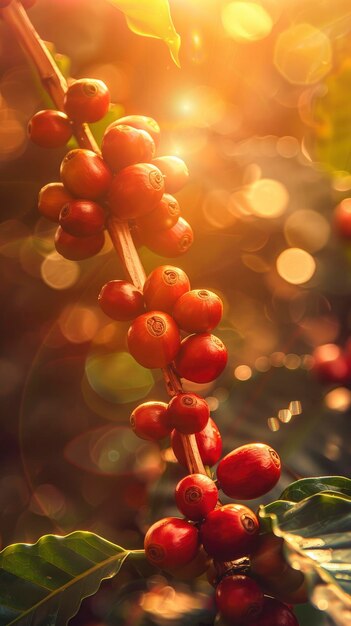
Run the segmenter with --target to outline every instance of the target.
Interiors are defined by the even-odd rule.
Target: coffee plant
[[[177,580],[194,580],[201,577],[213,587],[207,621],[218,625],[277,626],[299,626],[293,606],[311,601],[321,610],[328,611],[338,625],[351,623],[351,546],[351,479],[333,476],[298,479],[288,485],[277,500],[251,508],[246,502],[262,498],[276,486],[281,476],[282,462],[278,453],[264,441],[245,443],[224,455],[220,430],[211,415],[211,405],[201,394],[201,386],[213,382],[224,371],[229,356],[224,342],[214,334],[223,314],[223,300],[205,285],[192,289],[191,277],[173,261],[184,255],[193,243],[194,233],[175,194],[191,181],[186,163],[180,157],[159,152],[161,129],[157,121],[142,113],[117,116],[106,124],[101,141],[97,142],[89,126],[108,117],[111,105],[109,90],[102,80],[88,77],[67,82],[49,51],[32,26],[26,12],[35,2],[3,0],[0,4],[4,25],[25,49],[54,107],[37,111],[27,125],[30,140],[44,149],[61,149],[70,146],[60,165],[60,180],[50,180],[39,192],[38,213],[58,226],[53,240],[57,252],[69,261],[81,261],[99,254],[109,237],[126,273],[101,285],[98,302],[104,314],[116,322],[128,324],[127,341],[129,353],[141,367],[161,370],[169,398],[167,403],[156,398],[137,405],[130,414],[130,425],[137,437],[157,444],[168,438],[174,459],[182,466],[185,474],[174,487],[174,503],[180,514],[158,518],[146,531],[143,549],[125,549],[92,532],[78,530],[66,535],[45,534],[35,544],[19,543],[6,547],[0,554],[0,624],[63,625],[77,613],[83,599],[96,593],[103,579],[115,577],[125,563],[142,569],[147,577],[160,572]],[[131,0],[114,0],[113,4],[125,13],[133,30],[165,39],[176,63],[180,41],[170,17],[167,2],[136,3]],[[321,381],[350,384],[350,348],[326,345],[315,349],[313,369]],[[351,239],[350,199],[341,200],[335,212],[335,225],[342,238]],[[154,267],[147,277],[137,251],[141,245],[172,262]]]

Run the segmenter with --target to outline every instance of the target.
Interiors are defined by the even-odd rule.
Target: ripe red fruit
[[[191,333],[197,333],[208,332],[215,328],[221,320],[223,309],[223,305],[221,299],[214,293],[208,290],[202,289],[189,291],[181,296],[175,304],[173,311],[173,317],[181,328]]]
[[[334,214],[334,223],[337,231],[340,236],[346,239],[351,239],[351,198],[344,198],[336,208]]]
[[[180,215],[180,208],[176,199],[171,194],[163,194],[160,203],[149,213],[143,216],[137,220],[137,224],[142,233],[151,235],[156,231],[160,231],[172,228],[177,222]]]
[[[206,551],[213,558],[220,561],[227,561],[236,559],[249,554],[253,551],[257,543],[259,528],[259,524],[256,516],[249,508],[243,505],[235,504],[227,504],[209,513],[202,525],[200,531],[201,540]]]
[[[175,568],[185,565],[194,559],[198,551],[199,540],[197,528],[185,520],[179,518],[167,517],[158,521],[150,527],[145,536],[144,545],[146,556],[150,563],[161,568]]]
[[[72,195],[67,191],[62,183],[56,182],[54,183],[50,183],[46,185],[40,190],[38,200],[38,209],[41,214],[48,219],[55,222],[59,222],[59,217],[61,210],[65,204],[73,199]]]
[[[201,431],[206,427],[210,414],[209,406],[205,400],[199,396],[193,393],[179,393],[171,399],[168,405],[168,419],[173,428],[184,434],[192,434]]]
[[[241,575],[225,576],[216,587],[216,605],[218,610],[225,620],[232,621],[236,623],[246,623],[250,620],[257,617],[262,610],[264,601],[264,596],[262,591],[256,582],[247,576]]]
[[[161,199],[164,192],[164,183],[162,174],[157,167],[147,163],[138,163],[124,168],[114,177],[110,188],[108,199],[112,213],[121,219],[128,219],[137,218],[153,210]]]
[[[31,140],[38,145],[45,148],[57,148],[66,145],[72,135],[72,125],[68,117],[63,112],[52,110],[43,110],[36,113],[31,119],[28,124],[28,133]]]
[[[351,380],[351,373],[346,355],[343,352],[340,347],[334,344],[326,344],[316,348],[313,354],[314,360],[312,371],[321,382],[343,384]]]
[[[163,265],[154,269],[148,276],[143,289],[145,301],[147,309],[153,309],[162,310],[171,314],[175,303],[179,297],[190,289],[190,282],[188,277],[182,269],[169,265]]]
[[[171,228],[160,231],[148,231],[142,234],[143,243],[152,251],[162,256],[169,257],[176,257],[185,254],[193,243],[194,235],[191,227],[185,219],[180,216],[175,225]]]
[[[67,153],[61,164],[60,172],[62,181],[69,191],[74,195],[80,198],[94,200],[100,197],[106,193],[112,181],[112,174],[101,157],[92,151],[84,149],[74,149]]]
[[[158,145],[160,137],[160,128],[156,121],[153,118],[141,115],[128,115],[130,116],[125,116],[119,119],[112,124],[117,125],[121,124],[130,126],[137,129],[143,130],[149,133],[153,139],[156,146]]]
[[[216,485],[208,476],[201,474],[191,474],[182,479],[176,486],[175,495],[176,504],[181,513],[190,520],[198,521],[206,517],[208,513],[214,509],[217,503],[218,497],[218,491]]]
[[[104,117],[108,110],[110,102],[110,97],[108,87],[100,80],[84,78],[77,80],[69,86],[64,98],[64,108],[69,118],[79,123],[88,122],[90,123],[98,121]]]
[[[164,438],[169,434],[171,429],[169,426],[167,416],[167,404],[162,402],[150,401],[137,406],[133,411],[130,417],[131,426],[136,435],[142,439],[151,440],[158,440]]]
[[[186,183],[189,177],[188,168],[183,160],[175,156],[164,156],[162,157],[158,157],[152,161],[160,170],[165,177],[165,190],[170,193],[174,193],[180,190]]]
[[[64,205],[60,213],[59,220],[60,226],[68,233],[77,237],[83,237],[95,235],[104,229],[105,219],[105,213],[102,207],[98,204],[89,200],[72,200]]]
[[[9,5],[12,1],[13,0],[0,0],[0,8],[3,8]]]
[[[299,626],[299,623],[294,614],[287,605],[273,598],[265,597],[262,611],[258,617],[250,621],[248,626]]]
[[[146,131],[137,129],[130,126],[112,123],[106,130],[102,140],[101,149],[102,155],[111,170],[115,172],[130,165],[142,162],[150,162],[155,154],[155,145],[153,139]]]
[[[226,366],[228,356],[226,348],[220,339],[211,334],[205,333],[194,334],[187,337],[182,341],[180,350],[176,359],[176,369],[179,375],[193,382],[202,383],[206,383],[211,381],[218,377]]]
[[[129,329],[127,338],[129,351],[139,364],[147,368],[160,368],[164,367],[174,359],[180,347],[180,339],[179,330],[173,319],[166,313],[159,311],[152,311],[137,317],[131,325]]]
[[[222,438],[215,422],[210,417],[208,422],[203,430],[195,434],[196,441],[198,446],[199,452],[204,465],[212,466],[220,459],[222,451]],[[177,430],[173,430],[171,434],[171,443],[173,451],[179,463],[187,468],[187,462],[182,441],[182,436]]]
[[[25,9],[27,9],[33,6],[36,2],[36,0],[21,0],[22,4]]]
[[[145,307],[143,295],[133,284],[123,280],[113,280],[106,283],[102,288],[98,297],[99,304],[104,313],[113,319],[119,321],[129,321],[144,313]]]
[[[217,469],[217,478],[223,492],[231,498],[248,500],[259,497],[270,491],[279,480],[281,472],[281,463],[280,458],[276,451],[266,444],[260,443],[250,443],[237,448],[225,456],[220,462]]]
[[[173,568],[167,568],[167,571],[173,575],[177,580],[191,581],[205,573],[209,566],[210,561],[209,557],[201,545],[195,557],[195,558],[185,565],[181,567]]]
[[[80,238],[71,235],[67,233],[59,226],[56,232],[54,241],[56,249],[61,255],[70,260],[82,260],[95,255],[102,249],[105,240],[104,231],[93,236]]]

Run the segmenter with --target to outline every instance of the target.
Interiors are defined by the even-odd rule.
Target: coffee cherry
[[[199,396],[193,393],[179,393],[173,397],[169,403],[167,412],[169,421],[173,428],[184,434],[191,434],[196,433],[202,430],[206,427],[210,414],[209,406],[205,400]]]
[[[256,516],[249,508],[243,505],[235,504],[227,504],[213,511],[208,514],[200,529],[201,540],[206,551],[213,558],[220,561],[225,561],[234,560],[249,554],[255,549],[257,543],[259,528],[259,524]]]
[[[164,192],[164,184],[163,177],[158,168],[147,163],[139,163],[123,168],[113,179],[108,198],[109,203],[112,213],[121,219],[130,219],[137,218],[153,210],[161,199]]]
[[[264,578],[278,576],[283,576],[285,571],[287,570],[288,564],[283,553],[284,540],[270,533],[267,533],[259,536],[258,544],[250,559],[250,570],[253,576],[260,578]]]
[[[218,491],[216,485],[208,476],[201,474],[191,474],[182,479],[176,486],[175,495],[176,504],[181,513],[190,520],[198,521],[206,517],[208,513],[214,509],[217,503],[218,497]]]
[[[180,347],[180,337],[178,327],[172,318],[166,313],[159,311],[152,311],[137,317],[131,325],[129,329],[127,338],[129,351],[139,364],[147,368],[160,368],[164,367],[174,359]]]
[[[294,614],[287,605],[273,598],[265,597],[262,611],[258,617],[250,620],[248,626],[299,626],[299,623]]]
[[[48,219],[55,222],[59,222],[59,216],[62,209],[65,204],[73,199],[72,195],[67,191],[62,183],[56,182],[54,183],[50,183],[46,185],[40,190],[38,200],[38,209],[41,214]]]
[[[204,465],[212,466],[220,459],[222,451],[222,438],[215,422],[210,417],[208,422],[203,430],[195,434],[196,440],[200,455]],[[173,430],[171,434],[171,445],[174,453],[179,463],[187,468],[187,462],[182,441],[181,435],[177,430]]]
[[[146,306],[149,310],[153,309],[162,310],[171,314],[174,304],[180,296],[190,289],[190,282],[188,277],[182,269],[169,265],[164,265],[156,268],[150,273],[144,285],[143,289]]]
[[[143,294],[132,284],[123,280],[113,280],[106,283],[102,288],[98,297],[99,304],[104,313],[113,319],[121,322],[133,320],[138,316],[144,313],[145,309]]]
[[[224,457],[220,462],[217,469],[217,478],[223,492],[231,498],[248,500],[262,496],[272,489],[279,479],[281,472],[281,462],[279,456],[276,451],[269,446],[261,443],[251,443],[237,448]]]
[[[175,156],[164,156],[162,157],[158,157],[152,161],[160,170],[165,177],[165,190],[169,193],[174,193],[180,190],[186,183],[189,177],[188,169],[183,160]]]
[[[130,126],[137,129],[143,130],[149,133],[153,139],[156,146],[158,145],[160,137],[160,128],[156,121],[153,118],[141,115],[128,115],[130,116],[125,116],[119,119],[112,124],[117,125],[121,124]]]
[[[165,568],[167,572],[171,573],[177,580],[191,581],[205,573],[209,566],[210,562],[210,558],[205,551],[201,545],[195,557],[190,562],[185,565],[181,567],[173,568],[171,567]]]
[[[340,236],[346,239],[351,239],[351,198],[344,198],[336,208],[334,214],[334,221],[335,227],[337,231]]]
[[[104,229],[105,219],[105,213],[102,207],[98,204],[89,200],[72,200],[64,205],[60,213],[59,220],[60,225],[65,231],[74,236],[79,237],[83,237],[95,235]]]
[[[176,369],[179,375],[184,378],[193,382],[202,383],[206,383],[211,381],[218,377],[226,366],[228,356],[226,348],[220,339],[211,334],[205,333],[194,334],[187,337],[182,341],[180,350],[176,359]]]
[[[45,148],[57,148],[66,145],[72,135],[72,124],[66,115],[60,111],[50,110],[44,110],[36,113],[31,119],[28,124],[28,133],[31,140],[38,145]]]
[[[262,591],[256,582],[247,576],[241,575],[225,576],[216,587],[216,605],[220,613],[224,619],[236,623],[246,623],[259,615],[263,608],[264,598]]]
[[[64,108],[69,118],[80,123],[86,122],[90,123],[98,121],[104,117],[108,110],[110,102],[110,97],[108,87],[100,80],[84,78],[77,80],[69,86],[64,98]]]
[[[208,332],[215,328],[221,320],[223,309],[223,305],[221,299],[214,293],[208,290],[200,289],[202,290],[192,290],[185,293],[179,298],[175,304],[173,311],[173,316],[180,328],[191,333],[197,333]]]
[[[161,256],[170,257],[170,258],[180,256],[186,253],[192,244],[194,238],[192,229],[186,220],[180,217],[173,227],[162,231],[147,232],[142,234],[143,243],[152,251]]]
[[[326,344],[316,348],[313,354],[314,362],[312,370],[313,374],[322,382],[327,383],[331,383],[344,384],[351,380],[351,373],[346,355],[343,352],[340,347],[334,344]]]
[[[142,162],[150,162],[155,154],[155,145],[151,136],[143,130],[136,129],[126,125],[118,124],[112,124],[106,130],[102,140],[101,149],[102,155],[108,165],[112,171],[116,172],[130,165]]]
[[[198,551],[199,541],[197,528],[183,519],[171,517],[167,517],[158,521],[150,527],[145,536],[144,545],[146,556],[150,563],[161,568],[175,568],[184,566],[195,558]]]
[[[180,215],[180,208],[176,199],[171,194],[163,194],[160,203],[149,213],[143,216],[137,220],[137,224],[143,234],[148,234],[152,236],[154,232],[161,231],[172,228],[177,222]]]
[[[102,249],[105,240],[104,231],[93,236],[87,237],[75,237],[67,233],[59,226],[56,232],[54,240],[56,249],[61,255],[70,260],[82,260],[95,255]]]
[[[60,172],[62,181],[69,191],[74,195],[80,198],[94,200],[100,197],[106,193],[111,183],[112,176],[103,159],[97,154],[92,151],[83,149],[74,149],[67,153],[61,164]]]
[[[167,415],[167,404],[162,402],[150,401],[151,402],[146,402],[136,407],[130,417],[131,426],[136,435],[141,438],[152,441],[162,439],[170,433],[171,429],[168,422]]]

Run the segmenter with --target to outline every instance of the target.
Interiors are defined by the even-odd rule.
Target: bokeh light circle
[[[297,285],[303,284],[309,281],[315,273],[316,265],[314,258],[309,253],[302,249],[298,248],[290,248],[283,251],[279,256],[276,263],[278,273],[283,279],[292,284]]]
[[[278,70],[290,83],[302,85],[311,85],[321,80],[330,70],[332,66],[332,48],[331,43],[327,35],[321,30],[307,23],[301,23],[292,26],[280,34],[277,39],[274,52],[274,62]]]
[[[272,18],[266,10],[260,4],[253,2],[234,1],[224,6],[221,13],[221,17],[223,26],[228,35],[237,42],[250,42],[260,40],[268,36],[271,31],[273,24]]]

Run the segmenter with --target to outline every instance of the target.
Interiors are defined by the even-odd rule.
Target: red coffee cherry
[[[28,124],[28,133],[31,140],[38,145],[45,148],[57,148],[66,145],[72,135],[73,130],[72,125],[68,117],[63,112],[52,110],[43,110],[36,113],[31,119]]]
[[[165,569],[170,573],[178,580],[191,581],[205,573],[209,566],[210,561],[209,557],[201,545],[195,557],[195,558],[185,565],[181,567],[174,568],[170,567]]]
[[[195,434],[196,441],[198,446],[199,452],[204,465],[212,466],[220,459],[222,451],[222,439],[217,426],[213,420],[209,418],[208,422],[203,430]],[[187,463],[182,442],[182,437],[178,430],[173,430],[171,434],[171,443],[173,451],[179,463],[187,468]]]
[[[179,326],[184,330],[191,333],[199,333],[208,332],[215,328],[221,320],[223,309],[223,305],[221,299],[214,293],[208,290],[202,289],[188,291],[181,296],[175,304],[173,311],[173,316]]]
[[[167,414],[167,404],[162,402],[150,401],[137,406],[133,411],[130,417],[131,426],[136,435],[141,438],[152,441],[162,439],[168,435],[169,435],[171,429],[168,423]]]
[[[54,241],[56,250],[64,257],[70,260],[82,260],[95,255],[102,249],[105,240],[104,231],[93,236],[87,237],[75,237],[67,233],[59,226],[56,232]]]
[[[248,500],[262,496],[272,489],[279,479],[281,472],[281,463],[279,455],[274,449],[267,445],[262,443],[250,443],[237,448],[225,456],[220,462],[217,469],[217,478],[223,492],[231,498]]]
[[[137,129],[130,126],[114,123],[107,128],[103,137],[101,148],[102,155],[108,165],[112,171],[116,172],[130,165],[142,162],[150,162],[155,154],[155,145],[153,139],[146,131]]]
[[[147,368],[160,368],[164,367],[174,359],[180,347],[180,337],[178,327],[172,318],[166,313],[159,311],[152,311],[137,317],[131,325],[129,329],[127,338],[129,351],[139,364]]]
[[[40,190],[38,200],[38,209],[41,214],[48,219],[55,222],[59,222],[59,217],[61,210],[65,204],[73,199],[72,195],[67,191],[62,183],[54,182],[46,185]]]
[[[252,619],[256,618],[262,611],[264,600],[264,596],[262,591],[256,582],[249,577],[244,575],[225,576],[216,587],[216,605],[218,610],[225,620],[231,621],[235,623],[248,623]]]
[[[98,204],[89,200],[72,200],[64,205],[60,213],[59,220],[60,225],[65,231],[74,236],[81,237],[92,236],[104,230],[105,220],[105,213],[102,207]]]
[[[12,1],[13,0],[0,0],[0,8],[3,8],[9,5]]]
[[[337,231],[340,236],[346,239],[351,239],[351,198],[344,198],[336,208],[334,214],[334,221],[335,227]]]
[[[145,305],[143,295],[133,284],[123,280],[113,280],[106,283],[102,288],[98,297],[99,304],[104,313],[113,319],[121,322],[133,320],[138,316],[144,313],[145,309]]]
[[[259,530],[259,524],[256,516],[249,508],[243,505],[235,504],[227,504],[209,513],[202,525],[200,531],[201,540],[206,551],[210,556],[219,561],[225,561],[234,560],[249,554],[255,549],[257,542]]]
[[[88,122],[90,123],[95,122],[103,118],[109,109],[110,99],[109,91],[106,85],[100,80],[84,78],[77,80],[69,86],[64,98],[64,108],[69,118],[79,123]]]
[[[191,474],[182,479],[176,486],[175,495],[176,504],[181,513],[190,520],[198,521],[206,517],[208,513],[214,509],[218,500],[218,491],[216,485],[208,476],[200,474]]]
[[[97,154],[92,151],[83,149],[74,149],[67,153],[61,164],[60,173],[62,181],[69,191],[74,195],[80,198],[94,200],[100,197],[106,193],[112,181],[112,176],[103,159]]]
[[[176,199],[171,194],[164,194],[161,199],[160,203],[149,213],[143,216],[137,220],[137,224],[142,233],[151,235],[156,231],[160,231],[172,228],[177,222],[180,215],[180,208]]]
[[[190,289],[190,282],[188,277],[182,269],[169,265],[163,265],[154,269],[148,276],[143,289],[146,306],[149,310],[153,309],[162,310],[171,314],[174,304],[180,296]]]
[[[226,366],[228,356],[226,348],[220,339],[211,334],[205,333],[194,334],[187,337],[182,341],[180,350],[176,359],[176,369],[179,375],[184,378],[193,382],[202,383],[206,383],[211,381],[218,377]]]
[[[153,139],[156,146],[158,145],[160,137],[160,128],[156,121],[153,118],[141,115],[128,115],[130,116],[125,116],[119,119],[112,124],[117,125],[121,124],[130,126],[137,129],[143,130],[149,133]]]
[[[113,179],[108,198],[109,203],[112,213],[121,219],[130,219],[137,218],[153,210],[161,199],[164,192],[164,184],[163,177],[158,168],[147,163],[139,163],[123,168]]]
[[[180,190],[186,183],[189,177],[188,168],[183,160],[175,156],[165,156],[161,157],[158,157],[152,161],[160,170],[165,177],[165,190],[169,193],[174,193]]]
[[[150,563],[155,566],[162,568],[172,568],[181,567],[194,559],[197,555],[199,544],[198,531],[196,527],[185,520],[179,518],[167,517],[158,521],[150,527],[145,536],[144,545],[146,556]]]
[[[192,228],[184,218],[180,217],[173,227],[162,231],[149,231],[142,234],[143,243],[152,251],[161,256],[170,257],[170,258],[180,256],[186,253],[192,244],[194,237]]]
[[[322,382],[327,383],[332,383],[343,384],[348,382],[351,378],[351,373],[346,355],[343,352],[340,347],[335,344],[326,344],[316,348],[313,354],[314,362],[312,370],[313,374]]]
[[[259,616],[249,622],[249,626],[299,626],[299,623],[294,614],[287,605],[273,598],[265,597],[264,600],[263,608]]]
[[[184,434],[192,434],[201,431],[206,427],[210,414],[209,406],[205,400],[199,396],[193,393],[179,393],[172,398],[168,405],[168,419],[173,428]]]

